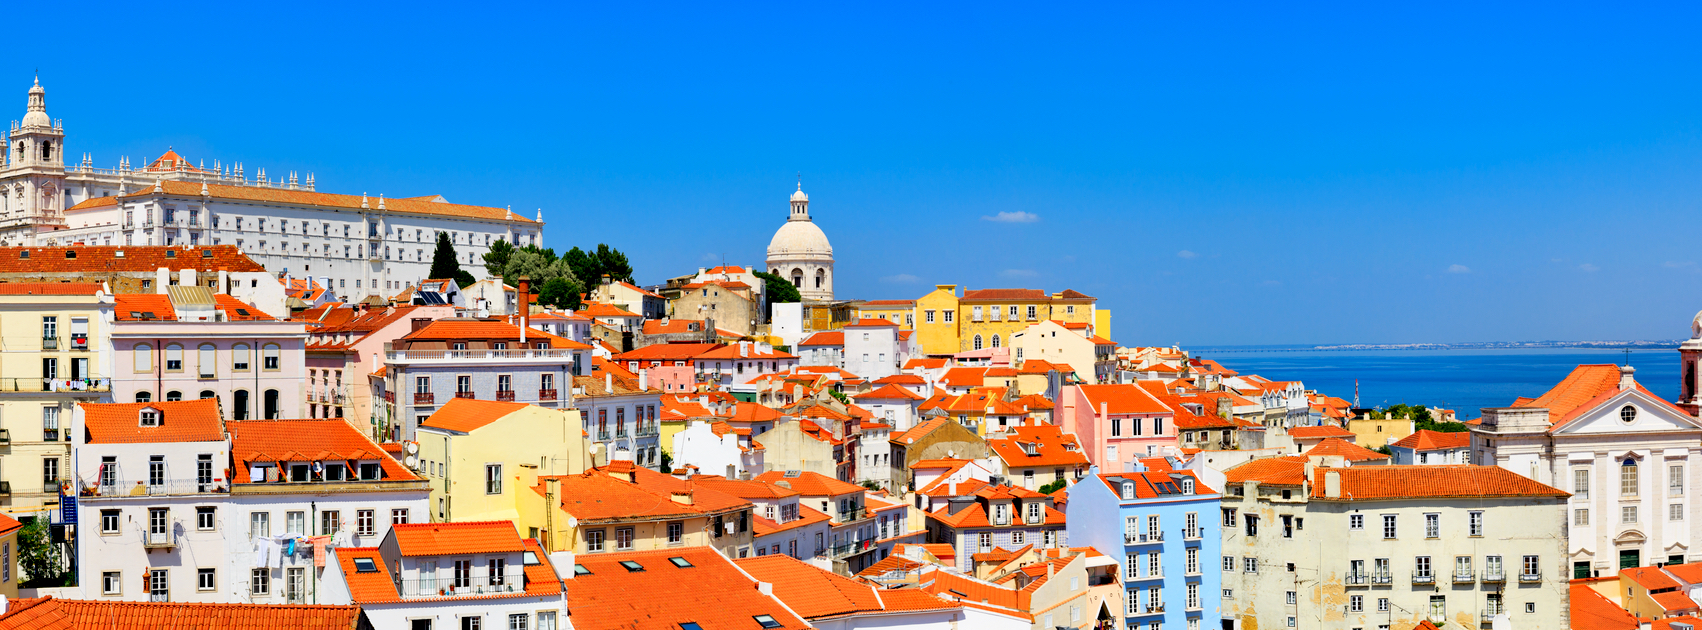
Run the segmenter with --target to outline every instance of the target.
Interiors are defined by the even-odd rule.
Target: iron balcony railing
[[[430,392],[422,393],[417,392],[413,394],[413,404],[435,404],[435,393]]]
[[[597,440],[602,441],[606,441],[611,439],[610,434],[607,430],[599,430],[597,433]]]
[[[1487,583],[1504,583],[1506,579],[1504,571],[1497,569],[1484,570],[1481,581]]]
[[[2,377],[0,381],[0,392],[54,392],[63,393],[86,392],[98,393],[111,391],[111,378],[97,377],[71,379],[15,377]]]
[[[524,574],[519,567],[507,567],[501,574],[494,576],[443,576],[419,579],[393,579],[399,593],[405,598],[446,597],[474,596],[521,592],[525,590]]]
[[[1350,573],[1345,576],[1344,583],[1348,585],[1363,585],[1367,584],[1368,576],[1363,573]]]
[[[541,401],[552,401],[557,400],[558,393],[556,389],[539,389],[538,399]]]
[[[59,341],[57,337],[53,337],[43,336],[41,346],[43,350],[54,350],[58,349]]]
[[[158,532],[154,531],[147,531],[143,532],[144,544],[144,548],[171,548],[176,546],[176,534],[168,529],[167,531]]]
[[[1470,571],[1455,571],[1452,575],[1452,580],[1454,584],[1470,584],[1476,582],[1476,576],[1474,572]]]
[[[1435,578],[1434,574],[1425,574],[1416,572],[1412,574],[1412,584],[1435,584]]]
[[[1382,573],[1373,573],[1371,577],[1371,584],[1392,584],[1392,573],[1380,572]]]
[[[496,400],[501,401],[507,401],[511,402],[515,400],[515,390],[498,390],[496,393]]]
[[[1199,540],[1202,536],[1202,528],[1195,527],[1191,529],[1185,528],[1183,531],[1184,540]]]
[[[649,437],[659,435],[659,427],[653,424],[638,427],[635,433],[636,437]]]
[[[470,391],[457,391],[453,394],[455,398],[471,399],[475,398],[474,392]]]
[[[79,478],[77,485],[79,496],[92,498],[99,497],[128,497],[215,494],[227,493],[229,488],[223,479],[215,478],[207,480],[189,479],[165,479],[139,480],[114,477],[98,481]]]
[[[1540,582],[1542,578],[1539,570],[1538,572],[1521,572],[1519,579],[1520,582],[1529,583]]]
[[[1136,544],[1157,543],[1163,541],[1162,533],[1126,533],[1124,537],[1126,545]]]

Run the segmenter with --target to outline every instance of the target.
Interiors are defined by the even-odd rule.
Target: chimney
[[[168,268],[162,267],[156,270],[155,282],[156,294],[166,294],[170,281],[170,272]]]
[[[692,493],[688,490],[670,492],[670,498],[673,502],[685,505],[693,505],[693,500]]]
[[[432,318],[412,318],[411,320],[412,326],[410,332],[416,332],[425,328],[432,322]]]
[[[529,307],[531,299],[530,294],[530,278],[522,275],[518,280],[519,285],[517,289],[517,305],[520,312],[519,321],[519,341],[523,348],[526,341],[526,330],[528,326]]]
[[[613,393],[612,380],[612,372],[606,369],[605,372],[605,391],[611,394]]]
[[[638,387],[640,391],[648,390],[648,370],[641,368],[638,373]]]
[[[1619,390],[1622,391],[1633,389],[1637,386],[1633,376],[1636,369],[1628,365],[1620,366],[1620,371]]]
[[[1325,473],[1325,496],[1328,498],[1341,498],[1342,494],[1340,475],[1340,471],[1336,470],[1327,470]]]

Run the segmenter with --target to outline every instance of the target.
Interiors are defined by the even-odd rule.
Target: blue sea
[[[1537,397],[1562,380],[1577,364],[1622,364],[1628,359],[1623,350],[1574,348],[1538,349],[1385,350],[1346,351],[1264,350],[1248,349],[1197,350],[1193,356],[1212,359],[1243,374],[1252,373],[1274,380],[1301,380],[1306,388],[1352,401],[1357,378],[1361,407],[1381,407],[1399,403],[1454,409],[1461,420],[1478,418],[1483,407],[1504,407],[1520,396]],[[1675,402],[1681,386],[1679,353],[1674,349],[1634,349],[1629,357],[1637,381],[1656,395]]]

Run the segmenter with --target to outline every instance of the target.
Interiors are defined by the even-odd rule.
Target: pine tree
[[[439,232],[435,248],[432,263],[427,279],[453,279],[461,287],[466,287],[476,282],[471,274],[462,270],[458,261],[455,251],[447,233]]]

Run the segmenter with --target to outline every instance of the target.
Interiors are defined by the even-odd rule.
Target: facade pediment
[[[1552,431],[1557,435],[1659,433],[1677,431],[1702,431],[1702,422],[1681,412],[1664,402],[1635,389],[1617,393],[1596,404],[1590,409],[1560,424]]]
[[[1637,530],[1629,530],[1620,534],[1614,538],[1615,545],[1640,545],[1646,541],[1645,535],[1641,532]]]

